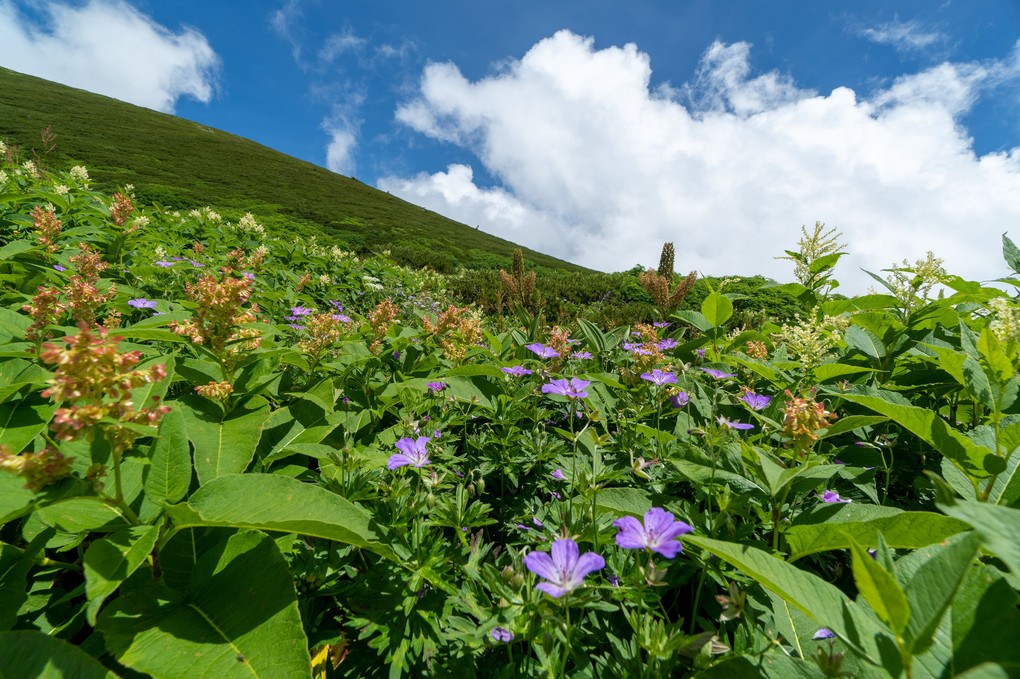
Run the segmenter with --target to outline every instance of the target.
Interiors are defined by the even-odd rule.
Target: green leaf
[[[98,627],[112,655],[123,665],[161,679],[191,679],[195,677],[282,679],[311,676],[311,661],[291,574],[274,541],[259,531],[241,531],[198,557],[185,592],[180,593],[153,582],[116,599],[101,614]]]
[[[859,592],[868,602],[882,620],[888,624],[897,635],[903,634],[910,619],[910,609],[905,594],[894,576],[877,563],[859,543],[847,536],[850,545],[854,580]]]
[[[850,415],[839,420],[834,424],[825,429],[818,435],[819,439],[823,439],[856,430],[857,429],[887,421],[890,418],[883,416]]]
[[[394,558],[389,546],[381,543],[375,522],[367,511],[324,488],[279,475],[250,473],[222,476],[214,479],[195,492],[186,504],[167,507],[167,512],[177,529],[190,527],[219,526],[290,532],[333,540],[369,549],[388,558]]]
[[[931,512],[904,512],[898,509],[855,503],[831,503],[797,516],[796,525],[788,527],[784,534],[792,552],[791,561],[816,552],[850,548],[850,538],[866,547],[877,546],[879,532],[890,547],[902,549],[915,549],[939,542],[951,536],[969,529],[969,525],[962,521]]]
[[[732,316],[733,310],[733,305],[731,300],[724,295],[718,292],[712,292],[703,302],[701,308],[701,313],[705,319],[712,327],[719,328]]]
[[[957,671],[988,661],[1000,663],[1020,663],[1020,644],[1016,643],[1020,636],[1020,617],[1016,612],[1016,592],[1001,572],[995,567],[979,564],[969,569],[953,600],[950,612],[953,634],[953,661]]]
[[[1015,374],[1012,363],[1003,350],[997,337],[989,328],[985,326],[980,335],[977,343],[981,364],[988,376],[994,379],[1000,387],[1005,385]]]
[[[958,501],[953,504],[937,503],[938,508],[948,515],[969,523],[981,539],[983,546],[1001,559],[1015,576],[1020,577],[1020,510],[1002,506],[972,501]]]
[[[174,405],[184,414],[188,438],[194,449],[194,464],[200,485],[222,475],[239,473],[245,470],[254,456],[256,446],[261,435],[263,425],[270,413],[268,404],[263,401],[253,402],[249,408],[238,408],[225,417],[216,403],[202,397],[187,395]]]
[[[25,488],[25,479],[8,471],[0,471],[0,526],[7,522],[24,514],[28,509],[36,497],[33,492]]]
[[[756,548],[687,534],[684,538],[685,542],[698,546],[746,573],[763,586],[779,596],[813,620],[818,626],[830,629],[859,654],[878,666],[893,640],[889,637],[888,630],[863,607],[858,606],[833,585],[814,575]]]
[[[845,332],[844,339],[848,346],[861,352],[873,359],[879,360],[883,358],[888,354],[885,346],[880,339],[874,333],[867,329],[856,325],[850,325]]]
[[[900,559],[896,564],[896,573],[899,580],[904,583],[904,591],[910,608],[910,620],[904,636],[908,648],[916,655],[924,652],[931,646],[936,629],[951,604],[973,561],[978,552],[978,535],[971,533],[953,538],[939,545],[934,544],[918,550]]]
[[[35,394],[26,398],[0,404],[0,444],[10,446],[13,454],[19,454],[38,435],[43,432],[57,408],[56,404]]]
[[[840,394],[842,398],[866,407],[892,419],[958,465],[961,469],[973,478],[980,479],[986,478],[1002,471],[1004,465],[1002,460],[991,451],[974,443],[964,435],[951,428],[933,410],[893,403],[879,396],[856,394]]]
[[[636,488],[608,488],[598,492],[594,501],[595,507],[599,510],[609,512],[616,515],[629,515],[641,518],[652,506],[652,496],[646,491]]]
[[[28,597],[28,584],[27,577],[34,564],[35,559],[55,533],[54,529],[47,529],[36,535],[24,550],[4,543],[0,543],[0,631],[8,631],[15,625],[19,611]]]
[[[104,503],[99,497],[75,497],[54,503],[37,510],[35,515],[45,524],[69,533],[78,533],[86,531],[100,531],[107,532],[127,527],[130,523],[121,510]]]
[[[87,608],[87,619],[90,625],[95,626],[97,615],[103,603],[145,560],[152,551],[159,533],[159,526],[135,526],[95,541],[86,550],[83,561],[86,584],[85,589],[89,602]]]
[[[1014,272],[1020,274],[1020,251],[1010,238],[1003,234],[1002,237],[1002,253],[1006,262]]]
[[[184,497],[191,483],[192,469],[191,458],[188,442],[185,417],[181,410],[175,408],[161,420],[157,437],[150,449],[151,463],[144,484],[147,499],[158,505],[164,502],[175,503]]]
[[[713,326],[702,313],[688,310],[680,310],[673,313],[673,318],[689,323],[702,332],[707,332],[711,330]]]
[[[0,676],[12,678],[55,679],[117,679],[118,675],[109,670],[97,660],[81,649],[62,640],[35,630],[21,630],[9,632],[0,633]]]

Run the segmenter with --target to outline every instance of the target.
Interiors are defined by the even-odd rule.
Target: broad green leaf
[[[856,394],[841,394],[842,398],[866,407],[890,418],[949,458],[973,478],[982,479],[1001,472],[1004,466],[1003,461],[987,448],[977,445],[965,436],[950,427],[933,410],[893,403],[879,396]]]
[[[1016,668],[1020,670],[1020,617],[1016,613],[1016,591],[997,568],[979,564],[968,571],[953,600],[950,610],[952,625],[952,645],[954,664],[957,671],[988,661],[1016,664]]]
[[[937,507],[948,515],[966,522],[973,526],[975,531],[981,539],[983,546],[1001,559],[1015,576],[1020,577],[1020,509],[972,501],[957,501],[953,504],[938,503]]]
[[[37,510],[35,514],[43,523],[68,533],[79,533],[85,531],[100,531],[107,532],[127,527],[130,523],[121,510],[105,503],[100,498],[87,496],[67,499],[49,505]]]
[[[176,402],[174,408],[180,408],[185,417],[187,435],[194,449],[194,464],[200,485],[222,475],[239,473],[245,470],[252,459],[264,424],[269,415],[269,405],[263,401],[250,403],[250,407],[238,408],[225,417],[217,404],[205,398],[189,395]]]
[[[1004,664],[986,662],[973,667],[961,673],[955,675],[956,679],[1015,679],[1015,677],[1020,676],[1020,662]]]
[[[738,474],[721,469],[714,470],[708,466],[685,460],[677,460],[672,463],[680,474],[691,482],[701,487],[708,487],[712,482],[720,486],[728,485],[734,492],[756,496],[761,500],[768,499],[769,493],[767,489],[759,485],[752,480]]]
[[[192,679],[196,677],[282,679],[311,677],[311,662],[291,573],[273,540],[259,531],[242,531],[229,537],[223,545],[199,555],[184,593],[171,590],[153,581],[114,600],[101,614],[98,628],[105,638],[108,649],[121,664],[160,679]]]
[[[393,558],[389,547],[381,543],[376,525],[367,511],[324,488],[279,475],[250,473],[221,476],[204,485],[192,495],[187,504],[170,506],[166,510],[176,528],[220,526],[290,532],[333,540],[369,549],[389,558]]]
[[[109,536],[95,541],[87,549],[83,559],[86,595],[89,601],[87,608],[87,617],[89,624],[95,626],[97,615],[103,603],[145,560],[152,551],[159,533],[159,526],[137,526],[115,532]]]
[[[702,313],[688,310],[679,310],[673,314],[673,318],[689,323],[702,332],[707,332],[711,330],[713,326]]]
[[[34,394],[28,398],[10,401],[0,404],[0,445],[10,446],[12,454],[17,454],[23,451],[36,436],[43,432],[57,408],[57,404]]]
[[[724,295],[718,292],[712,292],[703,302],[701,308],[701,313],[705,319],[712,327],[719,328],[732,316],[733,310],[733,305],[731,300]]]
[[[819,384],[828,380],[869,372],[874,372],[873,368],[861,366],[855,366],[837,362],[831,363],[824,363],[813,368],[812,373]]]
[[[25,488],[25,479],[8,471],[0,471],[0,527],[8,521],[24,514],[32,503],[36,496],[33,492]]]
[[[449,394],[459,401],[473,403],[488,409],[492,408],[491,399],[496,397],[500,392],[500,388],[483,376],[473,376],[469,377],[453,375],[443,379],[448,385]]]
[[[506,377],[506,373],[503,373],[499,368],[494,365],[481,363],[483,364],[468,364],[452,368],[446,373],[446,377],[471,377],[482,376],[493,377],[501,380]]]
[[[903,587],[910,608],[910,620],[904,636],[907,645],[915,655],[925,652],[931,644],[937,627],[952,603],[957,591],[971,567],[973,561],[978,552],[978,536],[971,533],[947,540],[940,544],[933,544],[917,550],[896,561],[896,575]]]
[[[889,418],[885,416],[852,415],[840,419],[836,422],[825,429],[817,436],[822,439],[838,435],[864,427],[880,423],[888,420]]]
[[[588,348],[597,352],[606,349],[606,337],[600,328],[592,322],[582,318],[577,318],[577,322],[578,328],[587,341]]]
[[[1012,364],[1002,348],[997,337],[987,326],[982,330],[977,343],[977,347],[980,354],[981,363],[987,375],[995,380],[1000,387],[1006,384],[1015,374]]]
[[[867,356],[873,359],[879,360],[885,357],[887,353],[886,347],[878,337],[868,329],[855,325],[850,325],[847,329],[844,336],[844,340],[850,348],[859,350]]]
[[[0,631],[10,630],[15,624],[20,609],[28,598],[27,577],[34,564],[35,559],[55,533],[54,529],[48,529],[35,536],[25,549],[20,549],[12,545],[0,543]]]
[[[25,239],[8,242],[0,250],[0,261],[10,260],[18,254],[33,249],[37,245],[30,240]]]
[[[191,457],[188,442],[185,417],[181,410],[175,407],[161,421],[158,434],[150,449],[151,463],[144,484],[147,499],[158,505],[164,502],[174,503],[182,499],[190,486],[192,471]]]
[[[814,575],[756,548],[687,534],[684,538],[685,542],[698,546],[739,569],[804,613],[819,626],[830,629],[859,654],[879,666],[884,653],[888,653],[888,645],[894,643],[887,629],[862,606],[857,605],[832,584]]]
[[[877,561],[871,558],[867,551],[847,535],[850,546],[854,580],[860,594],[865,598],[881,619],[889,625],[891,629],[899,635],[906,629],[910,619],[910,609],[905,594],[894,576],[883,568]]]
[[[108,669],[97,660],[81,649],[63,640],[35,630],[19,630],[0,634],[0,677],[14,679],[117,679],[118,675]]]
[[[1020,250],[1006,234],[1002,234],[1002,253],[1006,262],[1014,272],[1020,274]]]
[[[892,508],[856,503],[831,503],[797,516],[796,524],[787,528],[784,535],[792,551],[791,561],[807,555],[823,551],[850,548],[849,537],[867,548],[877,546],[879,532],[891,548],[915,549],[939,542],[951,536],[969,529],[969,525],[962,521],[931,512],[906,512]]]
[[[636,488],[608,488],[597,492],[594,502],[597,509],[619,515],[629,515],[641,518],[653,505],[652,496],[646,491]]]
[[[813,659],[797,659],[780,652],[770,652],[756,658],[740,655],[725,659],[694,675],[698,679],[824,679],[825,675]]]
[[[978,401],[990,409],[995,409],[995,401],[991,382],[978,360],[967,355],[964,359],[961,367],[964,379],[964,385],[969,393]]]

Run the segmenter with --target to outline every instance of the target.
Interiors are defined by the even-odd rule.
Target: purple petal
[[[388,460],[387,466],[389,470],[393,470],[399,467],[412,464],[412,460],[407,455],[400,453],[391,456]]]
[[[555,598],[558,598],[573,589],[550,582],[543,582],[536,585],[536,589],[543,591]]]
[[[582,578],[592,572],[601,569],[605,567],[605,559],[599,554],[592,552],[587,552],[578,558],[573,568],[573,573],[577,581],[579,585]]]
[[[569,573],[573,572],[579,557],[579,549],[577,543],[569,539],[558,539],[553,542],[551,549],[551,555],[553,563],[561,570]]]
[[[548,580],[560,580],[560,574],[549,554],[545,552],[537,551],[533,551],[524,556],[523,562],[526,568],[539,576]]]

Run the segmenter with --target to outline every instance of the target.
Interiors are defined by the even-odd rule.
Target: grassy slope
[[[322,233],[343,238],[353,245],[379,249],[394,245],[416,247],[450,256],[459,264],[507,266],[515,244],[454,221],[351,179],[237,136],[190,121],[80,90],[0,68],[0,139],[27,149],[41,149],[40,131],[48,126],[58,136],[55,150],[44,159],[47,166],[63,169],[77,163],[85,165],[96,182],[109,187],[135,184],[139,198],[182,209],[207,205],[251,212],[272,230],[308,235]],[[561,260],[525,249],[528,264],[551,269],[584,270]]]

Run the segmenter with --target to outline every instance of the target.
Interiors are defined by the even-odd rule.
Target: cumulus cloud
[[[655,265],[663,241],[675,242],[677,270],[696,269],[708,275],[760,274],[791,281],[791,265],[772,258],[795,246],[801,227],[819,220],[842,231],[851,253],[837,271],[847,290],[862,292],[872,282],[858,267],[876,272],[904,259],[917,260],[929,249],[945,259],[949,271],[978,280],[1005,274],[998,251],[1001,232],[1020,222],[1020,148],[978,157],[959,119],[986,86],[1015,85],[1020,71],[1020,45],[1004,60],[977,64],[945,64],[897,80],[890,88],[863,98],[845,86],[823,94],[800,89],[790,77],[779,73],[753,74],[747,43],[709,45],[694,77],[682,87],[651,87],[651,60],[633,44],[596,50],[592,40],[564,30],[534,45],[520,60],[507,61],[496,74],[471,82],[450,63],[427,65],[418,96],[399,108],[396,118],[415,132],[469,149],[499,185],[480,187],[465,164],[413,177],[390,177],[379,180],[379,187],[459,220],[556,256],[604,271]]]
[[[7,68],[99,93],[160,111],[173,112],[177,100],[183,96],[190,96],[202,102],[210,102],[215,90],[219,59],[202,33],[185,27],[176,33],[159,24],[123,0],[91,0],[83,5],[54,1],[32,3],[33,14],[23,13],[12,0],[0,0],[0,63]]]

